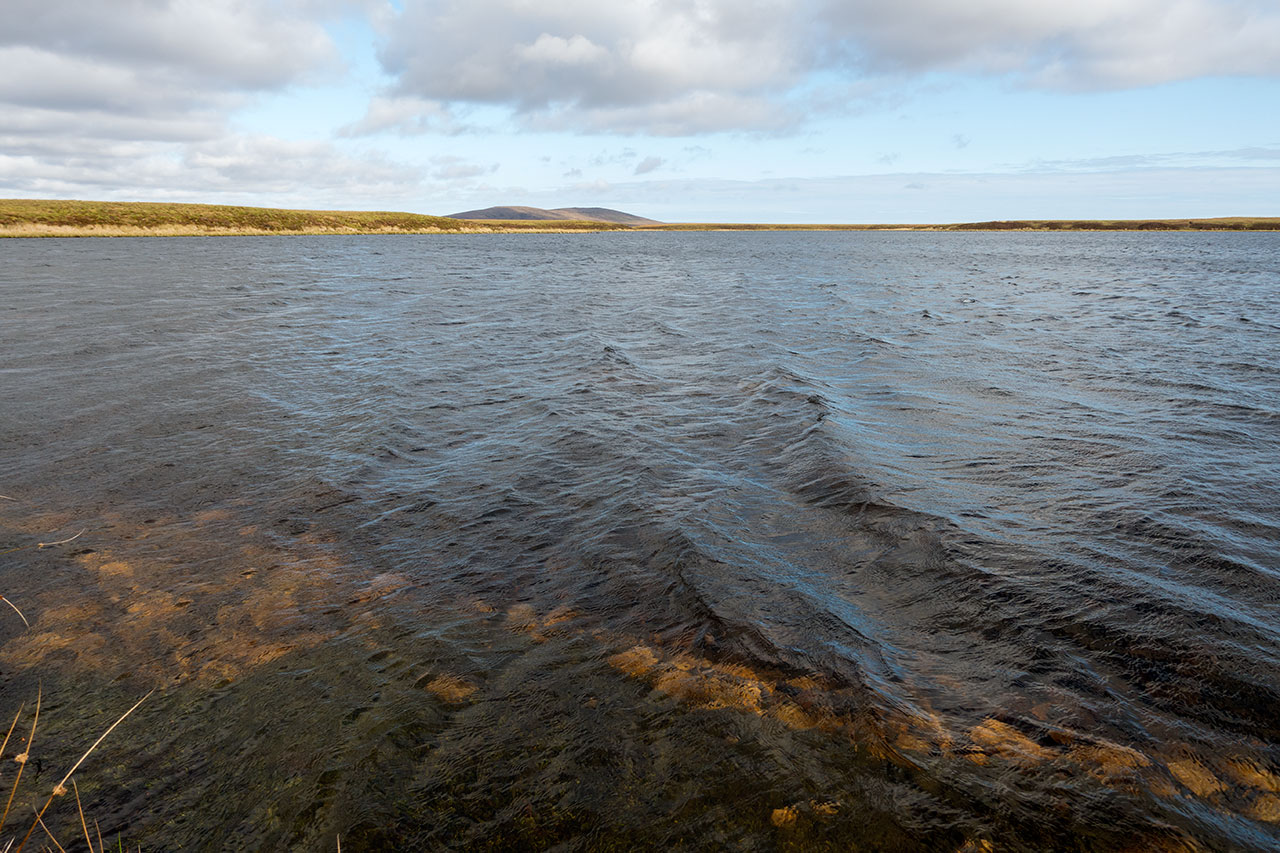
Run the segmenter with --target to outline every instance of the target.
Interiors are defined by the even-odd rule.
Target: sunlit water
[[[0,611],[1,718],[44,693],[34,783],[0,837],[10,836],[90,741],[150,688],[160,688],[76,774],[85,809],[108,836],[160,849],[373,849],[556,849],[1266,850],[1280,841],[1280,240],[1269,234],[706,234],[11,240],[0,243],[0,491],[1,587],[32,623]],[[61,837],[80,833],[74,805],[59,800],[48,823]]]

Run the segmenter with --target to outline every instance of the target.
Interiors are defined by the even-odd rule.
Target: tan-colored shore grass
[[[1119,220],[1010,220],[964,223],[916,224],[778,224],[756,223],[673,223],[637,226],[634,230],[659,231],[864,231],[879,230],[952,231],[1280,231],[1280,217],[1224,217],[1200,219]]]
[[[282,234],[338,235],[352,234],[517,233],[567,233],[609,231],[859,231],[886,230],[963,231],[1280,231],[1280,217],[1232,217],[1189,219],[1106,220],[1010,220],[964,223],[918,224],[877,224],[670,223],[635,226],[580,220],[465,220],[411,213],[379,211],[321,211],[196,204],[15,199],[0,199],[0,237],[244,236]]]
[[[76,225],[51,225],[30,223],[7,226],[0,226],[0,236],[9,237],[106,237],[233,236],[301,235],[367,234],[372,233],[403,234],[432,233],[460,233],[463,229],[353,229],[308,227],[291,229],[235,228],[220,228],[178,224],[154,226]]]
[[[1218,218],[1183,219],[1102,220],[1017,220],[968,223],[939,226],[940,230],[982,230],[991,231],[1014,230],[1049,231],[1271,231],[1280,230],[1280,217],[1222,217]]]
[[[568,221],[469,221],[412,213],[377,211],[314,211],[216,205],[58,200],[0,199],[0,236],[18,237],[233,236],[285,234],[405,234],[552,231],[556,232],[617,230],[620,226],[607,223]]]

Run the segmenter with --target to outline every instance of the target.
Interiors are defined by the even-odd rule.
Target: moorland
[[[759,223],[664,223],[604,208],[562,208],[545,212],[555,215],[538,219],[528,214],[536,208],[491,208],[448,217],[402,212],[366,211],[300,210],[203,204],[22,199],[0,199],[0,237],[166,236],[306,234],[397,234],[628,231],[822,231],[895,230],[959,231],[1280,231],[1280,217],[1235,217],[1192,219],[1102,220],[1013,220],[926,224],[781,224]],[[520,211],[520,218],[471,218],[492,211],[498,215],[507,210]]]

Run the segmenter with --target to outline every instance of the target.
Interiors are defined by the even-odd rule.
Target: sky
[[[1134,218],[1280,215],[1280,0],[551,0],[0,0],[0,197],[197,202],[325,209],[399,210],[440,215],[494,205],[611,207],[669,222],[943,222],[1030,218]]]

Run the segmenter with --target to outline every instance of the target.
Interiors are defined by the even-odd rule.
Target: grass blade
[[[13,799],[18,789],[34,740],[42,698],[42,686],[38,691],[36,707],[30,735],[28,739],[26,751],[16,756],[14,760],[19,764],[19,769],[13,785],[3,814],[0,818],[0,829],[2,829],[6,821],[12,805]]]
[[[2,744],[0,744],[0,757],[2,757],[13,732],[17,724],[21,714],[25,707],[25,703],[19,706],[20,707],[11,726],[6,734]]]
[[[19,610],[15,604],[4,596],[0,594],[0,601],[3,601],[17,613],[27,627],[29,628],[30,626],[29,622],[23,613]]]
[[[89,832],[77,786],[73,778],[72,783],[76,799],[78,813],[80,818],[86,843],[89,849],[90,853],[96,853]]]
[[[37,548],[41,549],[58,545],[66,544],[78,538],[88,531],[86,527],[78,533],[65,539],[53,542],[41,542],[37,543]]]
[[[126,718],[145,702],[154,691],[153,689],[121,716],[101,735],[77,761],[57,785],[37,814],[37,823],[55,798],[66,793],[65,784],[78,768],[107,736]],[[33,823],[17,849],[16,853],[20,853],[33,832],[37,824]]]
[[[40,816],[37,816],[36,820],[40,826],[45,832],[53,843],[61,853],[66,853],[65,849],[61,845],[56,838],[44,823]]]
[[[126,718],[145,702],[154,692],[154,688],[120,717],[98,738],[71,768],[54,789],[54,796],[65,793],[65,784],[75,771],[102,741]]]

